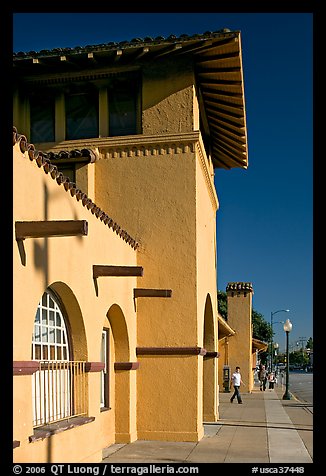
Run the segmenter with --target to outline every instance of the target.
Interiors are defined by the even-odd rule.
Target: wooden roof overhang
[[[235,331],[230,327],[225,319],[223,319],[223,317],[218,314],[218,336],[219,340],[224,338],[226,337],[233,336],[235,333]]]
[[[61,79],[64,75],[71,77],[84,71],[90,74],[101,75],[108,71],[140,68],[144,63],[168,57],[175,59],[184,55],[191,55],[193,60],[196,83],[200,104],[205,136],[205,143],[209,145],[209,150],[214,168],[230,169],[235,167],[248,168],[248,153],[241,44],[240,31],[222,30],[189,36],[187,35],[139,39],[117,43],[112,42],[100,45],[69,48],[59,48],[37,52],[14,53],[14,75],[21,78],[46,76],[60,73]]]
[[[252,340],[252,350],[255,351],[257,350],[259,352],[266,351],[268,347],[268,343],[262,341],[254,338]]]

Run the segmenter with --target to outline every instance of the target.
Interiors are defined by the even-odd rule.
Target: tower
[[[236,366],[240,367],[241,374],[244,384],[242,388],[243,392],[249,392],[252,387],[253,378],[252,367],[252,300],[253,290],[252,283],[244,282],[229,282],[226,288],[227,296],[228,319],[228,323],[235,333],[229,341],[229,363],[232,374]]]

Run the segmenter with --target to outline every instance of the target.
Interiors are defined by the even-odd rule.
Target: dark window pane
[[[48,360],[48,348],[47,346],[43,346],[42,349],[42,360]]]
[[[50,360],[55,360],[55,346],[50,346]]]
[[[108,94],[109,124],[109,135],[112,136],[137,134],[137,102],[138,84],[136,79],[127,79],[121,78],[114,81],[109,89]]]
[[[39,345],[35,345],[35,352],[34,359],[37,360],[41,360],[41,346]]]
[[[50,93],[44,94],[41,93],[30,96],[30,111],[31,133],[31,142],[53,142],[55,139],[55,103],[54,98]]]
[[[66,95],[65,103],[66,111],[66,139],[69,140],[98,137],[99,134],[98,129],[98,90],[91,90],[87,91],[72,92]]]

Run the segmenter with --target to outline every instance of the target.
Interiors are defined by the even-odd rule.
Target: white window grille
[[[54,295],[48,291],[43,294],[38,306],[34,323],[34,331],[32,337],[32,359],[40,362],[39,370],[33,375],[32,387],[33,409],[33,423],[34,427],[40,426],[78,415],[86,414],[86,385],[85,362],[70,361],[68,334],[64,318]]]

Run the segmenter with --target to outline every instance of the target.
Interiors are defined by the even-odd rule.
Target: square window
[[[53,142],[55,139],[55,101],[54,96],[50,94],[50,91],[45,92],[39,92],[30,96],[30,112],[31,134],[31,143],[44,142]]]
[[[84,87],[82,91],[80,88],[72,88],[71,92],[66,94],[65,98],[66,116],[66,140],[72,140],[88,138],[95,138],[99,136],[99,127],[98,106],[99,98],[97,89],[89,89]]]
[[[108,96],[109,124],[109,136],[121,136],[137,134],[137,92],[138,85],[134,78],[116,78],[109,87]]]

